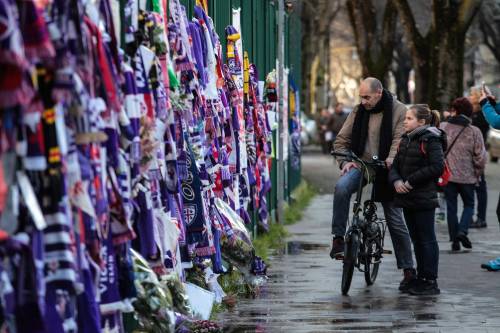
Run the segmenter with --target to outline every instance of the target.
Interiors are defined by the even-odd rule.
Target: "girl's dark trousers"
[[[414,248],[417,265],[417,277],[423,279],[435,280],[438,276],[439,248],[436,240],[434,214],[435,216],[435,208],[429,209],[415,209],[403,208],[404,215],[409,232]]]

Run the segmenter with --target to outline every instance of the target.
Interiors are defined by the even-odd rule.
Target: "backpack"
[[[462,130],[460,131],[446,151],[444,157],[444,168],[443,172],[439,178],[437,180],[437,185],[441,187],[445,187],[447,185],[452,174],[446,159],[447,156],[456,142],[458,138],[462,133],[468,126],[464,126]],[[420,150],[424,156],[428,156],[425,149],[424,140],[420,141]]]
[[[447,153],[446,155],[445,153],[444,168],[443,172],[441,175],[437,180],[436,182],[438,186],[443,187],[447,185],[451,176],[451,171],[449,167],[446,158]],[[424,156],[428,156],[427,155],[425,150],[424,141],[421,141],[420,144],[420,150]]]

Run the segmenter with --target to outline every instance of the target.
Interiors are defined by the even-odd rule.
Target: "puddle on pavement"
[[[331,318],[330,323],[335,324],[342,324],[359,323],[367,320],[356,318],[335,318],[337,319],[332,319]]]
[[[286,246],[284,250],[284,254],[293,255],[298,255],[305,251],[323,250],[329,248],[329,246],[324,244],[311,243],[295,241],[290,241],[286,243]]]
[[[253,332],[251,333],[258,332],[267,332],[265,328],[258,325],[238,325],[234,326],[230,326],[224,327],[223,332],[228,333],[247,333]]]
[[[312,235],[311,233],[293,233],[294,236],[307,236]]]
[[[429,313],[424,313],[420,314],[415,314],[415,319],[418,321],[423,321],[436,320],[441,318],[436,314],[430,313]]]

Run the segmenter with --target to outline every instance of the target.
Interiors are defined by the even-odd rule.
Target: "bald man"
[[[361,102],[350,114],[337,136],[334,146],[336,152],[353,152],[364,160],[369,161],[376,155],[378,159],[386,161],[386,165],[390,167],[396,154],[400,139],[404,132],[403,123],[407,108],[388,91],[384,89],[380,81],[375,78],[367,78],[360,84],[359,95]],[[393,187],[388,184],[388,170],[371,170],[375,177],[373,195],[374,200],[382,203],[384,213],[392,240],[397,261],[397,267],[404,270],[404,278],[399,287],[400,291],[406,291],[409,282],[416,278],[413,263],[410,237],[402,215],[402,210],[393,205]],[[335,186],[333,207],[332,230],[333,239],[330,257],[337,259],[343,258],[344,249],[344,238],[349,212],[351,194],[356,193],[362,173],[357,163],[340,158],[336,158],[341,170],[341,176]]]

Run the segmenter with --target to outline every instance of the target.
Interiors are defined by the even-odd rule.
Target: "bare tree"
[[[354,0],[348,0],[346,3],[350,22],[353,30],[356,46],[362,67],[362,73],[363,77],[372,76],[376,77],[386,84],[387,75],[393,58],[393,52],[396,39],[396,35],[397,11],[392,1]]]
[[[483,43],[490,49],[496,60],[500,63],[500,2],[493,0],[487,0],[482,3],[481,9],[479,13],[478,18],[479,27],[482,33],[483,37]]]
[[[398,24],[398,28],[396,30],[396,40],[394,48],[394,53],[393,60],[390,71],[391,71],[395,79],[396,85],[396,94],[399,100],[405,103],[411,103],[408,84],[410,77],[410,73],[413,67],[411,53],[408,47],[406,39]]]
[[[303,30],[302,31],[302,69],[303,77],[301,90],[306,112],[311,113],[315,113],[316,97],[316,87],[319,85],[327,85],[324,75],[329,72],[329,62],[330,30],[331,24],[340,10],[341,6],[342,0],[303,0],[301,16]]]
[[[357,92],[359,83],[362,78],[362,66],[361,66],[352,29],[346,28],[350,26],[349,16],[345,4],[332,23],[331,30],[330,67],[330,96],[333,102],[341,102],[350,106],[357,102]]]
[[[392,0],[398,9],[409,43],[414,65],[416,86],[415,97],[416,101],[428,103],[435,108],[441,108],[446,105],[455,97],[460,96],[463,92],[463,74],[465,35],[470,25],[480,8],[481,0],[464,0],[460,1],[438,0],[432,0],[429,15],[431,19],[430,28],[424,36],[419,28],[409,0]]]

